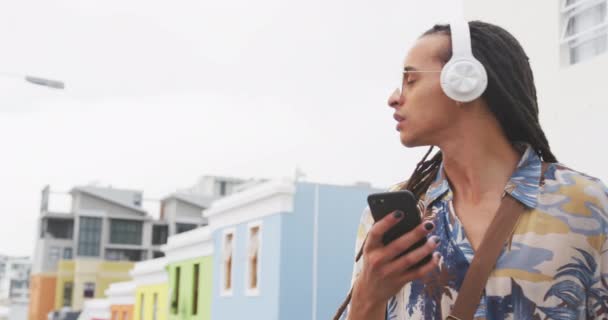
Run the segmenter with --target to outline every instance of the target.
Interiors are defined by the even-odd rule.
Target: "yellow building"
[[[136,286],[135,294],[134,319],[141,320],[167,320],[168,310],[168,278],[166,270],[166,258],[159,258],[151,260],[136,263],[131,273]]]
[[[129,271],[133,268],[133,263],[120,261],[107,261],[95,259],[75,259],[77,260],[59,261],[54,292],[55,300],[54,309],[60,309],[67,306],[73,310],[81,310],[85,300],[105,297],[105,292],[112,283],[121,282],[130,280]]]

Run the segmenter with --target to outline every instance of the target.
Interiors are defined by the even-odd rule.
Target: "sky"
[[[292,2],[282,0],[170,1],[148,0],[44,0],[0,1],[0,145],[4,148],[0,163],[0,254],[29,255],[33,253],[42,188],[47,185],[59,193],[87,184],[142,190],[146,199],[158,199],[178,189],[189,187],[203,175],[221,175],[248,178],[270,178],[293,177],[298,166],[310,181],[344,184],[366,181],[381,189],[408,176],[425,149],[405,149],[399,142],[392,113],[386,105],[388,95],[400,85],[403,58],[417,36],[437,22],[447,20],[450,0],[414,1],[312,0]],[[36,75],[64,81],[67,89],[59,91],[32,85],[4,73]]]
[[[2,41],[0,73],[35,75],[65,81],[66,89],[62,91],[31,85],[15,77],[0,77],[0,143],[4,150],[0,168],[0,214],[5,222],[0,224],[0,254],[32,255],[42,188],[48,184],[54,192],[67,192],[74,186],[90,184],[142,190],[146,199],[157,199],[177,189],[192,186],[201,175],[223,175],[247,178],[271,178],[292,177],[298,166],[310,181],[345,184],[366,181],[381,188],[405,178],[421,155],[422,150],[407,150],[400,146],[391,111],[386,105],[387,96],[399,85],[401,64],[407,49],[418,35],[447,13],[436,11],[438,1],[310,1],[290,2],[279,0],[184,1],[128,0],[91,1],[75,0],[41,1],[0,1],[0,37]]]

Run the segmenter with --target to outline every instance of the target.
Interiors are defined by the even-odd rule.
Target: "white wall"
[[[598,177],[608,182],[608,168],[605,164],[606,142],[606,119],[608,119],[608,104],[605,75],[608,70],[608,53],[604,54],[572,66],[561,67],[559,37],[560,16],[559,7],[561,0],[528,1],[520,0],[503,1],[467,0],[465,10],[468,20],[477,19],[496,24],[508,30],[519,40],[530,59],[536,82],[541,123],[549,140],[552,150],[559,161],[575,169]]]

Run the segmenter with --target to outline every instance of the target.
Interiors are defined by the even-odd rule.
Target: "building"
[[[130,273],[136,286],[135,291],[135,299],[133,315],[134,319],[143,320],[166,320],[168,312],[168,298],[169,290],[166,266],[167,261],[164,257],[150,260],[137,263]]]
[[[64,212],[49,210],[49,204],[52,193],[48,186],[43,189],[39,222],[39,229],[32,266],[31,287],[30,320],[44,320],[50,311],[70,304],[75,311],[82,306],[83,300],[101,296],[112,282],[129,280],[128,271],[132,263],[162,256],[161,246],[165,244],[169,236],[208,224],[201,214],[215,197],[231,192],[242,180],[231,178],[205,176],[194,187],[174,193],[161,200],[160,219],[154,219],[142,206],[144,199],[141,191],[92,186],[75,187],[68,193],[71,197],[71,209]],[[113,270],[110,277],[99,277],[86,271],[89,267],[100,272],[105,272],[108,268]],[[88,277],[96,281],[78,282]],[[67,296],[71,289],[73,299]],[[75,280],[69,280],[72,272]],[[58,273],[62,280],[58,283]],[[65,263],[59,261],[74,261]]]
[[[0,304],[6,305],[12,302],[27,303],[29,299],[29,279],[31,268],[31,260],[27,257],[16,257],[0,256]]]
[[[608,101],[605,88],[604,70],[608,70],[608,0],[500,1],[465,0],[465,13],[468,19],[479,19],[502,26],[514,35],[519,41],[528,55],[534,74],[539,104],[540,118],[553,152],[559,161],[578,170],[589,173],[606,181],[608,180],[608,167],[605,166],[601,151],[605,141],[605,120],[608,116]]]
[[[171,294],[169,298],[170,303],[168,320],[211,320],[211,299],[213,279],[213,244],[210,227],[206,226],[170,237],[168,242],[164,249],[167,261],[167,269],[169,277],[169,286]]]
[[[70,260],[61,260],[58,264],[54,292],[54,304],[53,310],[57,310],[67,308],[70,310],[81,310],[87,300],[104,298],[106,290],[114,283],[130,280],[129,272],[133,267],[134,263],[125,261],[106,261],[98,259],[79,259]]]
[[[366,203],[367,194],[379,191],[366,186],[335,186],[285,180],[278,180],[262,183],[216,201],[206,212],[212,232],[214,265],[211,318],[224,320],[250,318],[263,319],[330,319],[348,292],[354,256],[354,246],[358,222]]]
[[[79,316],[77,320],[111,320],[110,305],[110,301],[107,299],[90,299],[85,302],[82,311]]]
[[[23,320],[27,319],[27,308],[29,301],[29,281],[31,265],[30,259],[26,257],[18,257],[0,256],[0,307],[5,308],[8,319],[17,320]]]
[[[110,303],[110,312],[112,320],[127,320],[134,319],[133,315],[134,309],[136,284],[132,281],[128,281],[126,282],[120,282],[111,284],[109,288],[105,292],[105,294]]]

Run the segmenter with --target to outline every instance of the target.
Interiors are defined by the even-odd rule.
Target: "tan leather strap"
[[[487,230],[479,247],[475,253],[474,257],[463,282],[458,292],[457,298],[449,319],[471,320],[480,302],[482,293],[490,274],[493,270],[499,255],[505,243],[511,235],[519,217],[525,210],[525,206],[509,195],[505,195],[495,216],[491,224]]]
[[[488,279],[496,264],[499,256],[506,242],[510,239],[519,218],[526,211],[526,207],[520,202],[508,194],[503,197],[499,208],[489,227],[486,231],[482,241],[479,247],[476,251],[474,257],[463,282],[459,290],[455,304],[447,320],[472,320],[479,303]],[[541,178],[540,184],[544,185],[544,174],[549,164],[542,163]]]

